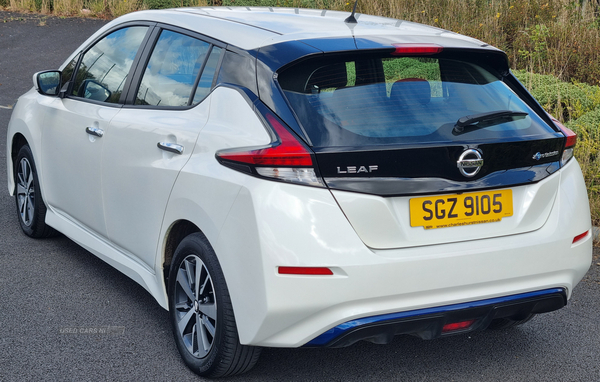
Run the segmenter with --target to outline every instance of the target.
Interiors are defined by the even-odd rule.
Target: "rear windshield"
[[[405,143],[410,144],[439,144],[445,142],[497,141],[501,139],[533,139],[553,132],[501,79],[499,75],[474,63],[452,59],[424,57],[392,57],[368,56],[358,59],[356,54],[348,57],[310,59],[287,68],[278,74],[278,81],[304,129],[308,135],[313,146],[319,147],[376,145]],[[463,127],[455,127],[461,118]]]

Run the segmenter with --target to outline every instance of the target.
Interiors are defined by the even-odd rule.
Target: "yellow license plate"
[[[502,218],[512,216],[513,212],[512,189],[443,195],[415,198],[410,199],[410,222],[412,227],[422,226],[426,229],[431,229],[497,222],[502,220]]]

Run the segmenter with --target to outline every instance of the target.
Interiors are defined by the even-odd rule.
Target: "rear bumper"
[[[329,330],[307,343],[304,347],[345,347],[361,340],[365,340],[376,343],[389,343],[395,335],[404,334],[415,335],[425,339],[433,339],[441,336],[455,334],[484,329],[495,319],[506,318],[517,320],[525,319],[531,314],[544,313],[560,309],[566,305],[567,301],[566,291],[562,288],[554,288],[545,290],[465,303],[409,311],[375,316],[348,321]],[[449,332],[442,332],[445,324],[474,320],[467,328]]]
[[[556,175],[561,177],[558,192],[550,213],[542,227],[531,232],[481,239],[397,249],[376,250],[368,247],[362,242],[328,190],[247,179],[231,209],[215,246],[230,292],[240,339],[243,344],[269,347],[342,346],[362,338],[372,338],[376,335],[365,331],[386,316],[391,324],[431,309],[440,316],[433,320],[431,328],[420,326],[406,329],[405,324],[383,330],[383,337],[374,339],[380,341],[391,333],[406,332],[427,338],[436,336],[442,324],[455,318],[454,314],[463,308],[446,312],[447,307],[467,307],[474,302],[491,301],[493,313],[479,312],[473,330],[487,326],[489,320],[501,317],[517,317],[524,313],[507,311],[503,304],[496,309],[493,300],[510,301],[511,297],[540,291],[560,289],[567,299],[590,267],[593,242],[589,233],[581,242],[573,243],[574,237],[591,229],[590,215],[585,186],[578,164],[573,161]],[[276,270],[281,266],[328,267],[334,274],[329,276],[283,275]],[[326,337],[329,331],[367,318],[367,325],[357,334],[339,333],[332,337]],[[521,309],[537,313],[560,308],[554,302],[551,308],[529,307],[526,303]]]

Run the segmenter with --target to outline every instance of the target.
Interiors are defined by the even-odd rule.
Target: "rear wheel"
[[[15,163],[14,174],[16,187],[15,198],[18,216],[21,227],[24,233],[29,236],[35,238],[49,237],[57,233],[56,231],[45,223],[46,207],[41,194],[39,181],[31,150],[28,145],[24,145],[19,151]]]
[[[531,314],[520,320],[515,320],[508,318],[502,318],[493,320],[488,327],[488,329],[493,330],[502,330],[512,328],[523,324],[531,320],[536,314]]]
[[[177,248],[169,271],[169,302],[171,323],[178,349],[186,365],[194,372],[205,377],[221,377],[243,373],[250,370],[256,363],[260,354],[260,348],[240,345],[231,302],[223,274],[215,254],[207,240],[201,233],[195,233],[186,237]]]

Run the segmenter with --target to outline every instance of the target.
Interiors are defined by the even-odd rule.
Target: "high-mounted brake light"
[[[278,267],[278,274],[299,275],[334,275],[330,268],[323,267]]]
[[[557,127],[558,126],[566,138],[565,147],[561,160],[561,165],[565,165],[574,155],[574,148],[577,142],[577,134],[565,126],[552,116],[550,117]]]
[[[220,163],[233,169],[257,176],[293,183],[324,187],[324,183],[317,175],[310,150],[291,133],[276,116],[263,107],[256,111],[262,113],[270,128],[277,138],[274,142],[265,147],[247,150],[224,150],[216,153],[216,157]]]
[[[390,54],[394,56],[419,55],[429,55],[436,54],[442,52],[443,48],[442,46],[435,44],[426,44],[404,43],[394,43],[395,51]]]
[[[474,319],[472,320],[468,320],[444,325],[442,329],[442,333],[447,333],[449,332],[461,330],[469,328],[475,321]]]

